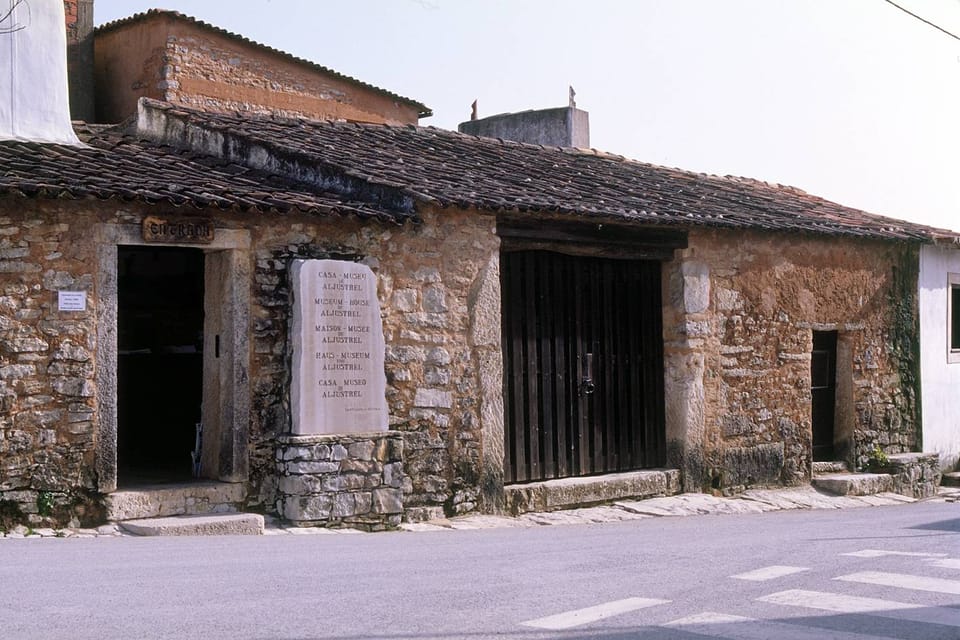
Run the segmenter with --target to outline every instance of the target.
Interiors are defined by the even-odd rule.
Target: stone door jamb
[[[247,439],[250,405],[249,372],[250,234],[245,230],[216,229],[215,240],[208,244],[163,243],[163,246],[198,248],[208,253],[224,252],[226,259],[220,262],[228,267],[224,282],[225,294],[230,298],[221,302],[233,310],[225,338],[230,348],[224,351],[230,358],[225,364],[220,396],[220,463],[216,479],[235,482],[245,480],[247,475]],[[97,225],[96,236],[98,243],[98,268],[96,284],[97,306],[97,342],[95,372],[97,388],[97,411],[98,438],[96,452],[97,489],[103,494],[117,490],[117,374],[118,352],[117,332],[118,300],[118,246],[156,244],[144,242],[140,225],[105,223]]]

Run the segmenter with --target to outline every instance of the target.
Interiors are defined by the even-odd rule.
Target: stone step
[[[264,530],[264,519],[262,515],[245,513],[202,515],[184,515],[123,521],[118,524],[124,530],[137,536],[201,536],[224,535],[262,535]]]
[[[833,473],[846,473],[850,471],[845,461],[814,461],[812,464],[812,471],[814,475]]]
[[[941,481],[941,486],[951,486],[955,487],[960,486],[960,471],[949,472],[943,473]]]
[[[515,515],[531,512],[542,512],[593,505],[627,499],[675,495],[680,493],[680,474],[678,469],[652,469],[640,471],[627,472],[596,476],[567,478],[504,486],[507,511]]]
[[[892,476],[887,474],[865,473],[836,473],[820,475],[813,478],[811,484],[818,489],[835,495],[846,496],[862,496],[888,492],[894,492],[894,480]]]
[[[210,481],[182,484],[157,485],[117,491],[107,495],[105,501],[107,520],[114,522],[180,515],[195,515],[219,513],[234,513],[240,510],[245,497],[245,486],[241,483],[226,483]]]

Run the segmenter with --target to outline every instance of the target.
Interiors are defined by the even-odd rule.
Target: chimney
[[[66,144],[80,144],[71,126],[67,77],[65,23],[63,0],[0,0],[0,112],[0,139]]]
[[[93,0],[63,0],[65,18],[67,45],[67,63],[69,86],[69,96],[71,119],[95,122],[94,97],[94,48],[93,25]]]
[[[569,104],[565,107],[501,114],[475,120],[476,109],[471,119],[458,125],[458,131],[469,134],[547,146],[589,148],[589,113],[575,107],[574,92],[571,86]]]

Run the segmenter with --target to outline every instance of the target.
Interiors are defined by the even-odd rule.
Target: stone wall
[[[337,73],[294,61],[288,57],[196,25],[187,20],[158,14],[133,23],[97,32],[95,45],[98,122],[118,122],[135,113],[137,99],[144,96],[181,104],[202,110],[239,112],[394,124],[417,124],[418,108],[381,92],[341,77]]]
[[[854,465],[861,466],[875,443],[891,452],[908,451],[917,445],[915,299],[916,248],[887,243],[811,237],[802,239],[771,234],[691,231],[688,247],[664,270],[667,427],[671,461],[685,470],[685,490],[738,490],[751,485],[806,483],[811,470],[810,357],[813,330],[838,331],[838,371],[836,425],[841,455]]]
[[[275,437],[289,432],[290,295],[287,269],[293,258],[327,258],[364,261],[377,274],[386,345],[387,396],[391,428],[404,434],[404,468],[411,481],[404,488],[404,507],[413,520],[471,511],[483,500],[502,500],[501,459],[485,457],[484,437],[495,453],[502,439],[501,376],[498,277],[498,242],[490,217],[450,211],[425,211],[423,225],[400,227],[342,219],[255,226],[254,237],[255,276],[252,318],[254,349],[251,372],[253,414],[251,424],[251,505],[272,506],[277,485],[273,467]],[[486,498],[479,492],[480,485],[487,487]]]
[[[403,470],[403,436],[398,431],[372,434],[293,436],[280,436],[277,440],[276,456],[279,484],[276,511],[284,521],[300,526],[346,526],[368,530],[392,529],[400,524],[403,512],[403,488],[410,483]]]
[[[893,476],[894,492],[917,499],[929,498],[936,495],[941,479],[941,471],[938,453],[900,453],[890,455],[888,459],[888,466],[883,471]]]
[[[93,294],[94,263],[88,251],[92,247],[86,235],[91,220],[71,205],[32,201],[19,198],[0,198],[0,511],[21,510],[33,524],[56,520],[63,521],[90,516],[88,491],[94,490],[95,425],[93,421],[96,391],[93,379],[96,298]],[[86,311],[58,311],[58,290],[87,291]]]

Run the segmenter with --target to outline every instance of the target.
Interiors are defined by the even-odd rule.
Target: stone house
[[[116,127],[76,125],[85,145],[0,141],[0,506],[39,518],[94,518],[145,515],[130,505],[150,503],[157,514],[251,508],[301,524],[377,528],[455,513],[543,508],[630,496],[807,483],[814,459],[839,459],[860,467],[876,445],[894,453],[920,448],[918,285],[921,252],[956,240],[947,232],[849,209],[789,187],[660,167],[590,150],[532,145],[427,128],[206,110],[146,97],[138,101],[136,118]],[[373,275],[382,331],[385,425],[359,433],[346,422],[298,430],[293,384],[300,343],[296,271],[308,264],[354,265]],[[353,352],[337,349],[338,367]]]

